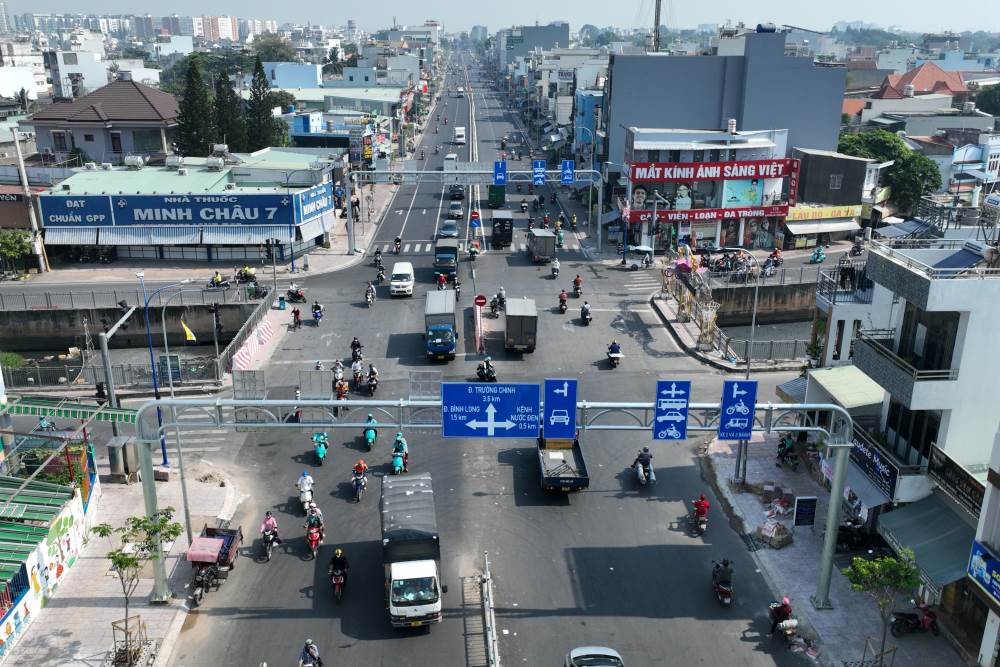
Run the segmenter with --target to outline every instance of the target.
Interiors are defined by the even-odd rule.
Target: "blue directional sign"
[[[538,384],[441,383],[442,407],[442,437],[538,438],[540,423],[540,393]]]
[[[690,399],[691,382],[686,380],[658,380],[656,388],[656,400],[652,434],[654,440],[684,440],[687,436],[688,407]]]
[[[561,165],[561,181],[562,185],[573,185],[575,178],[575,161],[571,159],[563,159]]]
[[[493,179],[494,185],[507,185],[507,168],[506,161],[500,160],[496,160],[494,163]]]
[[[532,160],[532,183],[536,186],[544,185],[546,178],[546,160]]]
[[[336,186],[335,193],[337,197],[343,197],[345,193],[344,188],[340,186]]]
[[[546,379],[544,386],[543,432],[546,438],[563,439],[574,439],[576,434],[576,411],[577,379]]]
[[[743,380],[730,380],[724,382],[723,393],[721,404],[718,436],[719,440],[747,440],[751,438],[757,393],[757,381]]]

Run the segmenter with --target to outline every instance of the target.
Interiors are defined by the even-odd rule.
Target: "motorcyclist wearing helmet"
[[[319,667],[321,661],[318,647],[313,642],[311,639],[307,639],[300,653],[300,657],[298,663],[298,667]]]
[[[346,587],[347,576],[349,568],[349,564],[346,556],[341,548],[336,548],[330,561],[328,568],[328,576],[332,576],[333,572],[337,571],[341,572],[344,578],[343,585]]]
[[[608,350],[609,354],[621,354],[621,347],[617,340],[613,340],[611,344],[608,346]]]
[[[303,471],[296,483],[296,488],[300,491],[311,491],[314,485],[314,480],[308,471]]]
[[[353,472],[358,475],[362,475],[366,474],[368,470],[368,466],[364,459],[359,459],[353,467]]]
[[[558,296],[558,298],[560,305],[564,304],[568,302],[568,294],[565,289],[563,289]]]
[[[721,563],[715,563],[712,574],[713,584],[717,584],[721,582],[732,582],[733,569],[729,560],[724,558]]]
[[[696,517],[699,518],[707,517],[710,504],[703,493],[699,495],[699,499],[693,502],[694,509]]]
[[[591,307],[589,302],[585,301],[581,308],[581,317],[588,317],[591,313]]]
[[[632,465],[633,468],[638,465],[642,466],[645,473],[648,477],[650,481],[655,481],[655,473],[652,466],[652,462],[653,456],[648,447],[644,447],[639,451],[635,460]]]
[[[402,432],[398,432],[393,446],[393,455],[401,454],[403,458],[403,471],[408,473],[408,444]]]
[[[319,529],[320,533],[320,542],[325,538],[325,528],[322,516],[315,504],[313,503],[310,507],[304,526],[307,530],[314,527]]]

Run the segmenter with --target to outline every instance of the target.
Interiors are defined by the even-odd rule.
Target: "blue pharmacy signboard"
[[[500,160],[494,161],[493,180],[494,185],[503,186],[507,185],[507,168],[506,161]]]
[[[538,384],[441,383],[442,407],[442,437],[538,438],[540,418],[540,393]]]
[[[532,183],[536,186],[540,186],[545,184],[546,176],[546,160],[532,160]]]
[[[546,438],[561,439],[573,439],[576,435],[576,415],[577,379],[546,379],[544,385],[543,433]]]
[[[88,227],[162,224],[168,225],[292,225],[312,219],[333,209],[332,185],[321,184],[300,192],[256,194],[185,194],[163,195],[91,195],[71,196],[44,194],[38,197],[43,225],[47,227]]]
[[[691,382],[686,380],[658,380],[656,388],[656,399],[652,432],[654,440],[684,440],[687,436],[688,407],[690,399]]]
[[[1000,603],[1000,560],[984,545],[977,541],[973,541],[970,557],[966,573],[989,594],[995,602]]]
[[[561,165],[561,185],[573,185],[575,178],[575,161],[571,159],[563,159]]]
[[[730,380],[724,382],[719,421],[718,438],[722,440],[747,440],[751,437],[756,403],[757,387],[757,381]]]

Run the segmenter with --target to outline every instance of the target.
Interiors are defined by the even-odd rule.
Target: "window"
[[[708,162],[718,162],[720,159],[720,150],[709,150],[709,155]]]
[[[53,131],[52,135],[54,150],[60,152],[66,152],[68,148],[65,132],[61,131]]]
[[[160,133],[159,129],[138,129],[133,131],[133,150],[138,153],[153,153],[163,150]]]
[[[85,134],[84,133],[83,138],[85,142],[93,142],[94,140],[94,135],[92,134]]]
[[[704,150],[697,150],[693,151],[692,162],[704,162]]]
[[[830,174],[830,181],[829,190],[840,190],[842,186],[843,174]]]
[[[110,135],[111,145],[111,149],[113,153],[123,153],[122,149],[121,132],[111,132]]]
[[[68,53],[63,53],[63,64],[68,65],[78,65],[78,55],[75,53],[66,52]]]
[[[647,160],[650,162],[660,162],[660,150],[648,150],[647,153]]]
[[[349,81],[352,82],[354,81],[354,77],[353,75],[349,75]]]
[[[670,150],[668,156],[668,161],[676,163],[680,161],[680,150]]]

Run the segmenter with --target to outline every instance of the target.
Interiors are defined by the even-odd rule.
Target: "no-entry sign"
[[[477,294],[475,298],[474,302],[476,306],[481,307],[485,306],[487,302],[486,296],[482,294]]]
[[[473,210],[471,213],[471,219],[476,220],[478,220],[480,216],[478,210]]]

